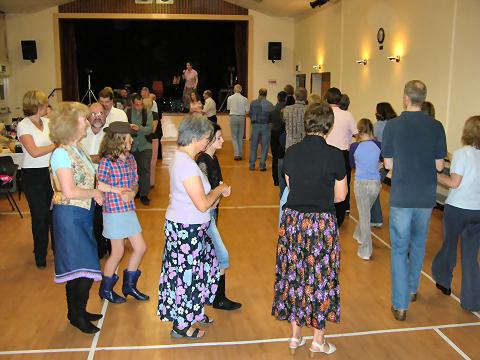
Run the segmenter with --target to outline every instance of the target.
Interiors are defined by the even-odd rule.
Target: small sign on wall
[[[153,4],[153,0],[135,0],[135,4]]]
[[[174,2],[174,0],[156,0],[156,4],[173,4]]]
[[[268,81],[268,85],[271,86],[276,86],[277,84],[277,80],[273,79],[269,79]]]

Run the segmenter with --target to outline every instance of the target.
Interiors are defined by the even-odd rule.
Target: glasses
[[[98,117],[103,115],[104,114],[101,110],[100,112],[93,112],[91,113],[91,117]]]

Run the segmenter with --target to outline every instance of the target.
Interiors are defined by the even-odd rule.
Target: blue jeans
[[[283,208],[287,201],[289,193],[289,188],[287,187],[286,186],[281,196],[280,202],[279,215],[279,228],[281,223],[282,212]]]
[[[229,255],[227,250],[223,242],[217,227],[215,219],[215,214],[216,210],[211,210],[211,218],[209,227],[207,230],[207,234],[211,239],[214,245],[215,250],[216,254],[219,264],[219,268],[222,270],[229,268]]]
[[[245,116],[237,115],[230,115],[229,119],[233,146],[234,148],[234,157],[242,157],[242,147],[243,137],[245,129]]]
[[[392,303],[394,308],[398,310],[407,310],[409,305],[409,295],[417,293],[424,258],[426,239],[428,232],[432,208],[404,208],[390,207],[390,237],[392,249],[391,254],[392,297]]]
[[[252,132],[250,142],[250,156],[249,167],[254,170],[256,161],[258,145],[261,139],[261,148],[260,165],[260,169],[266,169],[266,162],[270,140],[270,130],[268,124],[260,124],[254,123],[251,128]]]

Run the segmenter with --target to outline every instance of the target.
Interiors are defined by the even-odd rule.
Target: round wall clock
[[[385,32],[383,28],[379,28],[378,32],[377,33],[377,40],[379,44],[382,44],[384,42],[385,36]]]

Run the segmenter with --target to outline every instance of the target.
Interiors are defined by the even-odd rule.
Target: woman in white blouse
[[[26,92],[23,98],[23,112],[26,117],[17,125],[17,136],[21,143],[24,155],[22,167],[22,175],[23,187],[30,209],[32,225],[32,231],[34,243],[34,250],[36,265],[40,270],[46,268],[46,259],[49,235],[49,229],[51,229],[51,214],[50,207],[53,194],[50,180],[49,167],[50,156],[55,147],[49,137],[49,133],[48,118],[44,117],[47,111],[48,99],[44,93],[36,90]],[[53,248],[53,237],[52,239],[52,250]]]

